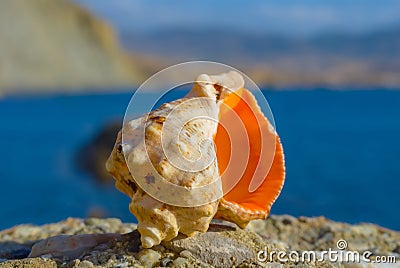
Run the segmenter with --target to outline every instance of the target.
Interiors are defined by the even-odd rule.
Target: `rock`
[[[187,259],[182,257],[179,257],[173,261],[173,265],[176,267],[185,267],[186,264],[188,264],[188,260]]]
[[[66,0],[1,0],[0,5],[0,66],[0,94],[15,94],[20,90],[35,92],[39,89],[46,92],[63,89],[68,91],[94,87],[101,88],[138,84],[144,77],[139,69],[129,58],[118,43],[116,36],[110,26],[78,5]]]
[[[0,243],[0,259],[19,259],[26,258],[29,254],[31,250],[31,245],[27,244],[22,244],[11,241],[7,241],[3,243]]]
[[[121,128],[122,124],[122,118],[120,122],[111,122],[102,128],[98,134],[91,140],[86,144],[79,149],[75,155],[75,162],[77,167],[81,170],[88,173],[93,176],[96,180],[102,184],[114,184],[115,180],[107,171],[104,164],[108,158],[114,146],[116,136]]]
[[[173,263],[173,260],[171,258],[167,257],[166,257],[162,259],[161,258],[160,265],[160,266],[165,267],[167,267]]]
[[[192,256],[191,252],[188,250],[184,250],[180,252],[180,256],[186,258],[188,258]]]
[[[60,235],[48,238],[34,244],[30,253],[28,257],[39,257],[44,255],[48,255],[65,259],[75,259],[77,258],[90,249],[100,245],[108,242],[114,239],[120,239],[121,235],[116,233],[112,234],[106,234],[93,234],[71,235]]]
[[[84,260],[85,261],[79,262],[77,267],[80,268],[90,268],[94,267],[93,263],[92,263],[88,261]]]
[[[3,253],[0,257],[0,267],[63,267],[67,268],[86,267],[230,267],[382,267],[400,267],[395,263],[380,266],[366,262],[352,263],[342,263],[329,261],[326,257],[322,262],[318,261],[302,262],[277,260],[276,255],[269,259],[264,260],[258,257],[258,253],[262,250],[267,252],[280,251],[287,253],[291,250],[296,250],[299,254],[306,250],[312,250],[316,252],[316,256],[320,256],[322,251],[330,248],[337,249],[336,243],[339,238],[348,240],[348,250],[364,249],[362,242],[375,254],[399,257],[400,239],[400,233],[370,224],[364,224],[352,225],[330,221],[322,217],[316,218],[296,218],[289,216],[276,216],[272,215],[267,220],[253,222],[244,230],[223,222],[217,221],[213,222],[207,233],[199,233],[190,238],[180,235],[171,241],[164,241],[161,245],[148,249],[142,249],[140,241],[140,235],[134,224],[123,223],[117,219],[88,219],[84,220],[71,218],[62,222],[40,226],[24,225],[16,226],[10,229],[0,231],[0,248]],[[78,248],[86,243],[81,241],[82,234],[102,234],[111,232],[118,234],[109,239],[84,249],[71,260],[71,256],[68,252],[64,255],[61,249],[58,254],[48,254],[38,258],[25,258],[26,252],[31,249],[33,245],[45,244],[56,236],[62,234],[73,235],[67,239],[73,238],[76,243],[74,246]],[[135,230],[127,234],[123,230]],[[14,254],[23,251],[24,254]]]
[[[218,225],[212,224],[206,233],[183,239],[182,236],[169,242],[164,242],[163,245],[168,249],[180,255],[186,259],[192,256],[196,259],[215,267],[228,267],[237,266],[245,262],[256,262],[256,257],[257,251],[265,247],[266,245],[258,235],[238,229],[233,230],[224,225]]]

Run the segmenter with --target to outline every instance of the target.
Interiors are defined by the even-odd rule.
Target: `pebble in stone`
[[[145,249],[141,251],[139,255],[139,261],[144,265],[147,267],[151,267],[160,260],[161,256],[161,254],[151,249]]]
[[[188,258],[192,255],[190,251],[188,250],[184,250],[180,252],[180,256],[186,258]]]
[[[158,252],[164,253],[163,252],[165,251],[165,247],[161,245],[156,245],[158,246],[155,246],[152,248]]]
[[[93,263],[90,262],[86,260],[83,260],[85,261],[80,262],[77,267],[78,268],[90,268],[94,267]]]
[[[160,266],[164,267],[168,267],[169,265],[173,263],[173,259],[172,261],[169,257],[164,257],[166,258],[161,259],[160,264]]]
[[[179,257],[173,261],[173,265],[176,267],[183,267],[188,261],[187,259],[182,257]]]
[[[124,268],[129,267],[129,263],[128,262],[124,262],[124,263],[119,264],[115,267],[120,268]]]

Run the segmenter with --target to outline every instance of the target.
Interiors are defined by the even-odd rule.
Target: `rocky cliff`
[[[10,94],[24,91],[35,92],[39,90],[51,91],[62,88],[66,90],[99,87],[104,88],[112,86],[125,86],[137,83],[143,78],[131,60],[121,49],[114,33],[108,24],[98,19],[82,8],[66,0],[1,0],[0,5],[0,94]]]

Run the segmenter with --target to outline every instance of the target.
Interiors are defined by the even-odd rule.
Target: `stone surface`
[[[27,268],[25,267],[34,268],[57,268],[57,264],[55,261],[51,260],[44,259],[38,258],[33,258],[31,259],[15,260],[3,262],[4,263],[0,263],[0,267],[5,268]]]
[[[370,224],[352,225],[334,222],[323,218],[296,218],[289,216],[276,216],[272,215],[266,221],[254,221],[244,230],[240,229],[229,223],[214,221],[207,232],[188,238],[182,235],[171,241],[165,241],[161,244],[150,249],[141,248],[140,235],[136,229],[136,225],[131,223],[123,223],[117,219],[98,219],[92,218],[84,220],[71,218],[61,222],[42,226],[24,225],[16,226],[10,229],[0,231],[0,267],[121,267],[271,267],[399,267],[400,233]],[[292,261],[283,262],[278,260],[275,255],[272,259],[262,260],[257,260],[257,255],[260,250],[289,252],[290,249],[300,253],[305,250],[312,250],[319,254],[324,250],[337,249],[336,243],[338,239],[346,239],[348,243],[348,250],[370,250],[376,255],[389,255],[397,257],[397,263],[380,265],[363,262],[359,263],[344,263],[325,261],[298,262]],[[72,235],[91,234],[103,234],[105,233],[117,233],[122,235],[103,240],[93,247],[85,248],[78,258],[72,259],[67,256],[47,254],[37,258],[25,258],[34,244],[45,239],[62,234]]]
[[[352,250],[363,251],[368,250],[376,254],[389,253],[400,254],[400,233],[372,224],[366,223],[354,225],[331,221],[323,217],[311,218],[303,217],[297,218],[286,215],[269,217],[267,221],[254,221],[249,224],[247,229],[260,234],[267,241],[284,241],[291,249],[306,250],[326,250],[330,248],[337,249],[336,241],[343,239],[347,241],[347,250]]]

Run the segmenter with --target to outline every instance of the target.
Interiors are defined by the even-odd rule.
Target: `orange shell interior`
[[[217,132],[214,138],[217,152],[217,159],[221,175],[224,194],[224,201],[238,205],[241,210],[250,213],[257,213],[263,211],[262,215],[268,215],[272,205],[278,196],[283,186],[285,177],[284,158],[282,147],[278,136],[268,120],[265,117],[259,107],[253,95],[247,89],[240,89],[225,98],[221,107]],[[238,154],[240,157],[233,157]]]

